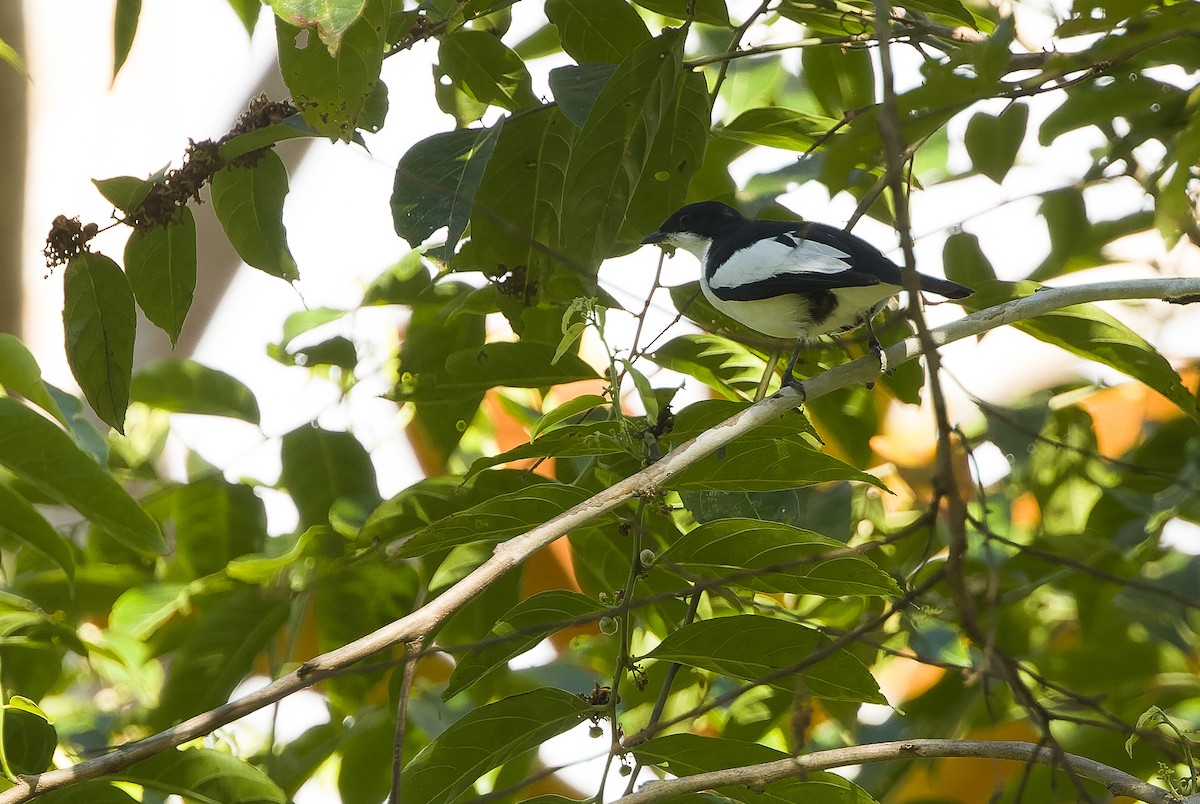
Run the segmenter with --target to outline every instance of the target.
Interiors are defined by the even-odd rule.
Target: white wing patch
[[[731,255],[709,280],[712,287],[729,288],[760,281],[784,274],[835,274],[850,270],[850,266],[842,260],[848,259],[850,255],[834,247],[810,240],[802,240],[797,236],[785,234],[777,238],[757,242]],[[788,245],[784,240],[798,245]]]

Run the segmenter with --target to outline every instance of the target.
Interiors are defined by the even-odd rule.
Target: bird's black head
[[[715,201],[705,201],[687,205],[675,212],[656,230],[643,239],[642,244],[651,244],[664,243],[682,245],[683,239],[688,238],[710,240],[745,220],[739,212],[726,204]]]

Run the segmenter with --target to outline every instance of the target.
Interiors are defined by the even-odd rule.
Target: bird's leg
[[[802,383],[794,378],[793,371],[798,360],[802,346],[802,341],[799,341],[794,349],[784,370],[781,380],[781,387],[790,387],[798,391],[803,399],[804,391]]]
[[[890,367],[888,363],[886,355],[873,327],[873,317],[867,319],[866,324],[868,335],[868,347],[871,353],[875,356],[879,363],[881,374],[886,374],[890,375]]]

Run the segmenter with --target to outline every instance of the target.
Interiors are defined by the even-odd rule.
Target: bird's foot
[[[869,351],[873,354],[879,363],[881,375],[886,375],[891,376],[892,372],[892,368],[889,363],[885,352],[880,342],[872,331],[868,343]]]
[[[790,388],[796,391],[799,397],[799,400],[802,404],[806,399],[806,392],[802,381],[795,378],[790,368],[784,372],[781,378],[781,391],[786,388]]]

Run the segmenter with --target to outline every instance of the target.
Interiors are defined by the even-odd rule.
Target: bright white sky
[[[31,75],[31,146],[24,246],[27,331],[25,335],[49,382],[75,389],[62,349],[60,274],[46,280],[40,250],[51,220],[60,213],[104,224],[112,210],[91,185],[91,178],[150,174],[169,162],[177,164],[188,140],[221,136],[241,111],[244,97],[275,52],[272,25],[262,24],[251,41],[224,0],[145,0],[138,35],[122,73],[110,89],[112,0],[40,0],[26,3],[27,29],[26,61]],[[394,113],[383,133],[366,137],[371,150],[318,142],[293,176],[284,218],[302,277],[297,293],[282,282],[243,266],[195,358],[242,379],[257,393],[263,412],[262,429],[203,417],[174,417],[183,441],[235,477],[250,476],[271,483],[278,475],[278,436],[314,418],[334,430],[351,424],[373,453],[385,497],[420,477],[393,405],[373,398],[388,387],[387,377],[375,375],[342,404],[333,388],[298,369],[285,369],[266,356],[265,344],[279,339],[285,316],[306,306],[352,307],[366,283],[409,248],[393,232],[388,205],[395,162],[413,143],[453,124],[433,103],[430,78],[437,45],[425,44],[388,61],[383,69]],[[914,199],[914,228],[919,240],[918,263],[926,273],[938,273],[946,228],[960,225],[978,235],[1002,278],[1019,279],[1040,262],[1049,244],[1034,199],[999,205],[1062,184],[1081,173],[1096,133],[1076,132],[1047,150],[1027,151],[1001,189],[982,177],[932,189]],[[1063,352],[1012,332],[996,332],[977,342],[958,343],[944,350],[947,366],[974,394],[1003,402],[1073,371],[1119,383],[1123,378],[1096,367],[1084,368]],[[1195,356],[1199,310],[1154,306],[1120,315],[1173,359]],[[602,276],[621,300],[636,309],[651,282],[657,251],[648,249],[605,266]],[[403,315],[394,310],[369,310],[343,325],[367,344],[366,367],[385,362]],[[855,202],[844,195],[830,201],[815,184],[780,199],[806,217],[840,225],[851,215]],[[1194,250],[1165,255],[1155,235],[1138,243],[1135,253],[1161,260],[1169,270],[1198,275],[1200,260]],[[1141,195],[1117,189],[1088,195],[1093,211],[1110,218],[1131,210]],[[739,179],[794,158],[793,154],[764,154],[738,164]],[[896,246],[894,232],[865,219],[855,231],[888,251]],[[1035,41],[1049,32],[1048,17],[1019,5],[1021,26]],[[287,503],[268,497],[273,532],[289,531],[296,518]],[[695,262],[682,256],[668,262],[667,285],[695,278]],[[97,247],[120,259],[125,231],[100,239]],[[614,314],[609,318],[612,343],[629,342],[631,333]],[[1033,125],[1040,121],[1057,100],[1047,96],[1031,102]],[[730,0],[735,19],[755,8],[758,0]],[[910,50],[898,49],[901,81],[914,67]],[[594,753],[603,741],[572,742],[568,753]],[[1149,269],[1133,265],[1112,269],[1119,276],[1145,275]],[[935,322],[958,313],[948,304],[930,312]],[[770,34],[782,42],[799,37],[781,26]],[[965,167],[965,153],[951,151],[950,168]],[[535,78],[535,90],[546,97],[545,67]],[[139,330],[139,338],[166,338],[149,325]],[[670,320],[669,301],[663,299],[656,322]],[[954,410],[968,413],[964,398],[957,398]],[[527,31],[531,24],[518,18],[516,27]]]

